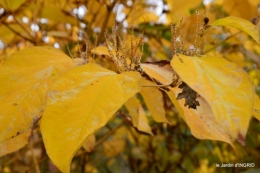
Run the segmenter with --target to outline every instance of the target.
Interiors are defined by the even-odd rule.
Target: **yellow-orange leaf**
[[[21,6],[25,1],[26,0],[14,0],[10,1],[0,0],[0,6],[4,7],[4,8],[9,10],[11,11],[15,10]]]
[[[259,43],[260,43],[259,30],[258,32],[257,26],[256,26],[249,21],[244,19],[232,16],[216,20],[213,24],[212,22],[212,26],[229,26],[234,27],[243,31],[249,35],[256,41]]]
[[[16,151],[22,148],[27,144],[29,139],[28,139],[31,133],[31,130],[30,129],[20,135],[16,136],[18,137],[12,138],[1,143],[0,144],[0,157],[4,156],[5,155]]]
[[[191,15],[191,14],[189,10],[192,9],[196,8],[201,2],[201,0],[184,1],[176,0],[166,0],[168,7],[169,5],[170,11],[171,12],[167,13],[166,12],[167,16],[168,23],[173,22],[175,22],[181,19],[181,18],[185,18],[184,19]]]
[[[102,55],[106,55],[109,56],[110,55],[108,50],[106,46],[100,46],[93,48],[91,51],[92,54]],[[114,55],[114,56],[117,54],[114,53]],[[116,51],[113,50],[113,52],[114,52]]]
[[[155,64],[145,63],[141,63],[141,67],[145,72],[147,75],[157,80],[162,83],[162,84],[167,85],[172,83],[173,73],[172,67],[170,66],[169,62],[163,66],[164,65]],[[179,106],[179,102],[172,96],[169,95],[170,92],[167,93],[171,100],[175,106],[179,113],[185,121],[185,117],[183,115],[183,111],[181,107]]]
[[[188,108],[184,106],[184,99],[176,100],[177,95],[183,90],[176,87],[168,87],[172,91],[166,92],[178,111],[189,127],[193,136],[199,139],[205,139],[218,140],[226,142],[232,145],[230,140],[229,135],[223,128],[215,119],[213,115],[212,111],[210,107],[203,97],[199,97],[200,105],[196,110]],[[163,66],[154,64],[141,64],[142,69],[150,76],[161,82],[161,83],[165,85],[171,83],[173,75],[173,70],[167,64]]]
[[[152,130],[151,132],[151,127],[149,126],[148,121],[146,117],[145,113],[143,113],[144,111],[140,102],[136,96],[134,96],[130,98],[125,104],[126,107],[129,112],[130,116],[131,116],[134,127],[135,127],[139,130],[146,133],[153,135]]]
[[[229,136],[229,132],[228,134],[223,128],[216,120],[213,115],[212,111],[209,105],[202,96],[197,99],[201,105],[196,108],[198,109],[188,109],[190,108],[184,106],[185,99],[178,100],[178,106],[182,108],[181,112],[183,117],[185,121],[189,127],[193,136],[199,139],[203,139],[218,140],[229,143],[233,146],[232,142]],[[178,88],[172,88],[170,92],[168,92],[168,95],[174,104],[174,100],[177,96],[182,90]]]
[[[168,122],[166,118],[165,113],[163,102],[163,96],[161,92],[159,91],[157,87],[142,87],[142,89],[140,93],[142,96],[144,100],[146,105],[150,112],[153,118],[156,122]],[[155,85],[154,83],[144,78],[143,77],[141,81],[142,85],[142,86],[149,85]]]
[[[114,140],[105,141],[103,144],[104,151],[104,155],[107,157],[114,157],[124,151],[126,145],[126,141],[123,139],[112,139]]]
[[[33,125],[42,114],[48,88],[59,75],[73,67],[73,63],[71,59],[63,53],[51,47],[31,47],[18,52],[7,59],[4,62],[0,67],[0,125],[0,142],[4,141],[23,133],[25,131],[33,126]]]
[[[141,89],[140,82],[140,74],[136,72],[126,72],[121,74],[117,74],[98,65],[94,64],[85,64],[87,65],[77,67],[57,79],[48,92],[46,106],[41,123],[41,129],[45,146],[49,157],[62,172],[69,172],[71,160],[75,153],[82,144],[86,138],[88,136],[106,124],[116,111],[131,97]]]
[[[177,72],[181,79],[207,101],[211,108],[214,116],[217,121],[224,129],[224,130],[230,134],[232,141],[236,139],[243,144],[253,111],[254,93],[254,88],[247,73],[237,65],[230,62],[221,57],[191,57],[183,55],[179,55],[172,58],[171,64],[175,71]]]

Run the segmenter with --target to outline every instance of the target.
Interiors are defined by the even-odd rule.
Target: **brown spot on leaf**
[[[256,113],[260,113],[260,110],[258,109],[254,109]]]
[[[184,106],[188,106],[188,108],[196,109],[197,106],[200,106],[199,102],[196,99],[198,95],[195,91],[190,88],[185,82],[183,82],[179,85],[178,89],[179,88],[183,89],[181,93],[179,93],[176,99],[179,100],[183,98],[185,99],[185,103]]]

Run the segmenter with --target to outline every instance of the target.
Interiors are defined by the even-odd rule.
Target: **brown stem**
[[[259,55],[255,54],[255,53],[245,49],[243,46],[240,46],[239,49],[244,55],[250,59],[257,65],[258,69],[260,69],[260,59]]]
[[[13,18],[22,29],[33,39],[35,38],[33,37],[32,36],[28,30],[23,26],[25,25],[23,25],[17,20],[15,16],[13,16]]]
[[[33,145],[31,141],[29,144],[29,147],[31,151],[32,157],[35,167],[36,173],[41,173],[38,163],[33,150]]]
[[[171,84],[159,85],[142,85],[142,87],[168,87],[172,85],[174,83],[169,83]]]
[[[102,26],[101,29],[101,31],[97,39],[97,41],[98,45],[101,41],[102,35],[103,37],[102,33],[104,33],[105,29],[106,28],[110,17],[112,12],[113,12],[113,9],[117,2],[117,0],[114,0],[114,2],[108,6],[106,6],[107,8],[107,13]]]
[[[12,28],[6,23],[3,23],[7,28],[17,35],[26,40],[34,44],[35,44],[35,41],[31,39],[24,36]]]
[[[215,49],[219,46],[226,42],[228,39],[232,38],[237,35],[241,33],[243,31],[240,31],[228,37],[227,38],[216,45],[202,53],[203,54],[205,54]]]

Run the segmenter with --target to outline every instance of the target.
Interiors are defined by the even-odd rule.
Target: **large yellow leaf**
[[[140,102],[136,96],[134,96],[130,98],[125,104],[126,107],[129,112],[130,115],[132,119],[133,125],[135,127],[139,130],[141,131],[152,135],[153,134],[151,130],[151,128],[148,123],[147,117],[146,117],[145,113],[143,113],[144,111]]]
[[[258,32],[257,26],[256,26],[249,21],[244,19],[232,16],[216,20],[213,24],[212,22],[212,26],[229,26],[234,27],[243,31],[249,35],[256,41],[259,43],[260,43],[259,30]]]
[[[31,130],[30,129],[28,130],[22,134],[14,138],[12,138],[1,143],[0,144],[0,157],[4,156],[5,155],[16,151],[22,148],[27,144],[29,139],[28,139],[31,133]]]
[[[212,111],[205,99],[201,97],[199,98],[200,106],[197,107],[197,109],[190,109],[184,106],[184,99],[176,100],[177,95],[182,91],[177,87],[169,87],[170,91],[167,93],[169,97],[178,111],[189,127],[193,136],[199,139],[205,139],[218,140],[223,141],[229,143],[233,146],[229,137],[229,135],[215,119],[213,115]],[[161,83],[165,85],[171,83],[173,75],[173,70],[167,65],[161,66],[154,64],[141,64],[142,69],[150,76],[161,82]]]
[[[163,101],[163,96],[161,92],[161,91],[157,90],[159,89],[155,87],[142,87],[142,89],[140,93],[142,96],[144,100],[146,105],[150,112],[153,118],[156,122],[168,122],[165,115],[165,111]],[[145,85],[154,85],[154,83],[144,78],[142,78],[141,83],[142,81],[142,86]]]
[[[0,67],[0,125],[0,142],[4,141],[24,132],[32,126],[42,114],[47,91],[49,86],[53,80],[65,71],[72,68],[73,64],[71,59],[63,53],[53,48],[47,47],[31,47],[18,52],[13,55],[5,61]]]
[[[230,136],[232,140],[239,139],[237,140],[243,144],[246,134],[253,111],[254,93],[254,88],[247,73],[243,69],[221,57],[191,57],[183,55],[179,55],[172,58],[171,64],[182,80],[186,83],[201,96],[207,101],[211,108],[214,116],[217,121]]]
[[[48,154],[50,158],[62,172],[69,172],[71,160],[75,153],[85,140],[85,138],[106,124],[116,111],[131,97],[141,89],[140,80],[140,74],[136,72],[127,72],[120,74],[115,73],[95,64],[89,64],[77,67],[57,79],[50,89],[48,93],[45,111],[41,123],[41,129],[45,146]]]
[[[203,97],[199,97],[197,100],[199,101],[200,105],[195,109],[188,109],[190,108],[184,106],[185,99],[178,100],[178,102],[177,106],[181,107],[182,109],[181,113],[184,118],[185,121],[190,129],[193,136],[199,139],[219,140],[231,144],[233,148],[233,145],[231,139],[229,136],[229,133],[226,132],[221,125],[217,122],[209,105]],[[174,101],[177,96],[182,90],[178,88],[172,88],[170,92],[168,92],[168,96],[174,104],[175,101]]]

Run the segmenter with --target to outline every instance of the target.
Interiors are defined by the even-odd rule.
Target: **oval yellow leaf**
[[[178,107],[181,107],[182,111],[181,112],[184,119],[190,129],[193,136],[199,139],[202,139],[217,140],[229,143],[233,147],[234,147],[231,140],[230,136],[216,120],[214,117],[213,113],[210,106],[209,105],[203,97],[199,97],[197,100],[200,104],[201,105],[196,108],[198,109],[188,109],[190,108],[184,106],[185,99],[178,100]],[[174,104],[177,101],[174,101],[178,94],[182,92],[182,90],[178,88],[171,88],[172,91],[168,92],[168,96]]]
[[[205,100],[205,99],[201,97],[199,98],[200,106],[198,106],[196,110],[194,109],[190,109],[184,106],[184,99],[176,100],[177,96],[182,90],[177,87],[168,87],[172,91],[167,92],[170,99],[180,114],[187,124],[190,129],[193,136],[199,139],[203,139],[218,140],[226,142],[232,145],[229,135],[223,128],[216,120],[213,115],[212,111],[209,105]],[[154,64],[141,64],[142,68],[147,74],[160,82],[165,85],[171,83],[174,71],[167,64],[163,66]]]
[[[52,83],[59,75],[73,67],[73,62],[67,55],[56,49],[49,47],[31,47],[18,52],[13,55],[5,61],[0,67],[0,125],[0,142],[4,141],[19,134],[21,134],[32,126],[42,114],[47,91],[49,87]]]
[[[75,153],[82,145],[87,136],[88,136],[106,124],[116,111],[131,97],[141,90],[140,81],[140,74],[137,72],[126,72],[121,74],[117,74],[98,65],[94,64],[88,64],[86,65],[77,67],[57,79],[48,91],[46,106],[41,123],[41,129],[46,150],[50,158],[61,171],[66,173],[70,171],[70,162]]]
[[[181,79],[208,102],[212,110],[214,116],[218,123],[221,124],[225,131],[230,134],[232,141],[238,139],[243,144],[253,111],[254,93],[254,88],[247,73],[237,65],[230,62],[220,57],[213,57],[209,56],[205,57],[191,57],[183,55],[178,55],[173,58],[171,62],[173,69],[177,72]]]
[[[28,130],[20,135],[18,135],[18,136],[7,140],[1,143],[0,144],[0,157],[4,156],[5,155],[16,151],[22,148],[28,143],[29,137],[31,133],[31,129]]]
[[[92,54],[103,55],[110,56],[109,52],[106,46],[100,46],[93,48],[91,51]],[[113,51],[113,55],[115,56],[116,55],[115,50],[110,50]]]
[[[132,119],[133,125],[135,127],[139,130],[146,133],[153,135],[152,130],[151,132],[151,127],[149,126],[147,118],[145,114],[142,106],[140,102],[136,96],[134,96],[130,98],[125,104],[126,107],[129,112],[130,115]]]
[[[160,123],[163,122],[168,122],[168,121],[165,115],[165,111],[163,103],[163,96],[161,92],[161,91],[157,90],[159,89],[155,87],[142,87],[142,89],[140,93],[142,96],[146,105],[152,116],[155,121]],[[142,85],[142,86],[149,85],[155,85],[154,83],[144,78],[143,77],[141,81]]]
[[[256,42],[260,43],[259,30],[258,32],[257,26],[256,26],[249,21],[244,19],[232,16],[216,20],[213,24],[212,22],[212,26],[229,26],[234,27],[243,31],[252,37]]]

